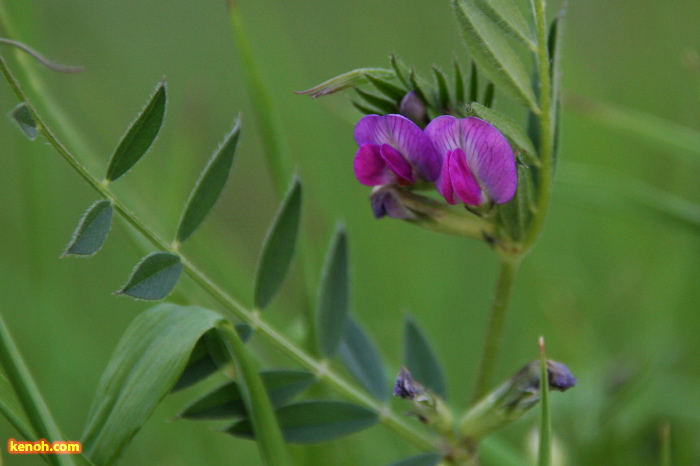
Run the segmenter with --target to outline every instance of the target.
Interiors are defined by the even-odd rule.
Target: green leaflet
[[[264,309],[272,299],[285,278],[290,266],[294,253],[300,222],[302,198],[302,190],[300,180],[295,176],[291,187],[281,205],[264,241],[256,272],[254,295],[254,306],[258,309]]]
[[[127,283],[118,291],[113,294],[124,294],[135,298],[147,300],[158,300],[163,299],[172,291],[178,280],[182,270],[183,266],[178,255],[166,252],[156,252],[146,256],[135,267]]]
[[[95,254],[101,247],[106,239],[110,229],[113,212],[111,201],[107,200],[98,200],[90,206],[81,219],[73,234],[70,242],[61,257],[65,257],[71,255],[89,256]]]
[[[411,317],[406,317],[404,324],[404,359],[405,365],[411,373],[414,379],[439,396],[444,400],[448,399],[446,385],[442,368],[432,347],[423,333],[415,321]]]
[[[498,87],[537,113],[539,111],[526,69],[502,32],[499,26],[473,2],[466,0],[451,0],[457,18],[462,31],[464,40],[471,56],[487,77]]]
[[[110,160],[106,176],[106,181],[113,181],[121,177],[139,161],[151,146],[157,136],[163,121],[166,105],[166,90],[165,81],[161,81],[146,106],[129,128],[117,147]]]
[[[240,115],[236,121],[232,130],[227,136],[224,142],[214,154],[207,165],[191,194],[181,218],[176,235],[176,242],[182,242],[189,238],[201,224],[220,196],[228,179],[235,153],[240,133]]]
[[[197,341],[208,331],[224,320],[220,315],[212,311],[198,307],[184,307],[171,304],[160,304],[139,315],[131,324],[119,342],[99,383],[82,438],[83,449],[87,457],[96,464],[104,465],[113,463],[121,454],[132,438],[147,420],[158,404],[174,385],[184,368]]]
[[[389,401],[390,388],[386,382],[385,372],[381,357],[376,347],[364,329],[353,318],[348,318],[347,325],[339,349],[339,353],[345,366],[367,391],[380,401]]]
[[[36,121],[35,121],[30,109],[25,102],[21,102],[8,114],[18,125],[23,132],[30,140],[34,140],[38,133]]]
[[[534,163],[538,163],[537,154],[532,142],[522,127],[509,117],[503,114],[481,104],[474,102],[471,107],[476,116],[490,123],[494,126],[519,148],[526,156],[527,160]]]
[[[345,330],[349,309],[349,270],[347,244],[347,236],[344,229],[339,226],[327,255],[319,290],[319,294],[317,306],[317,340],[322,354],[329,358],[335,355]]]
[[[343,437],[370,427],[378,421],[378,416],[374,411],[348,403],[335,401],[306,401],[284,406],[275,412],[286,441],[290,443],[307,444],[320,443]],[[250,421],[242,420],[225,429],[225,432],[235,436],[252,439],[257,438],[252,431]]]
[[[201,396],[188,405],[177,416],[186,419],[223,419],[239,417],[247,419],[248,415],[238,382],[230,381]],[[285,370],[267,370],[260,372],[260,377],[273,407],[279,407],[285,404],[295,396],[308,388],[315,380],[314,374],[307,371]]]

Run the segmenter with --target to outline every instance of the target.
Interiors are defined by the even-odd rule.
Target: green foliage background
[[[591,163],[700,203],[700,158],[585,119],[565,104],[560,172],[545,233],[518,276],[498,374],[503,379],[537,356],[536,338],[545,335],[550,356],[567,364],[580,381],[574,391],[553,395],[554,433],[571,464],[657,464],[659,423],[670,420],[675,464],[689,464],[700,459],[700,396],[699,231],[631,205],[615,191],[566,183],[578,169],[567,162]],[[388,65],[387,55],[393,51],[426,75],[432,62],[449,69],[453,54],[468,63],[448,2],[358,0],[353,2],[240,0],[240,6],[249,38],[304,186],[304,230],[309,238],[309,269],[316,278],[337,218],[345,221],[350,238],[353,313],[367,326],[393,371],[399,370],[401,321],[407,311],[426,328],[445,364],[453,405],[466,407],[472,389],[496,272],[493,254],[484,244],[433,234],[393,220],[374,221],[367,201],[368,191],[352,176],[353,124],[360,117],[341,95],[314,100],[292,93],[354,68]],[[118,194],[163,237],[173,237],[181,209],[198,175],[240,110],[244,126],[231,180],[214,213],[182,250],[224,287],[250,305],[255,260],[278,203],[269,177],[224,3],[175,0],[104,2],[83,0],[5,2],[10,35],[62,63],[84,65],[85,73],[66,76],[38,68],[45,87],[33,90],[20,72],[16,74],[32,96],[50,96],[50,107],[38,104],[54,129],[94,173],[103,173],[120,136],[164,74],[168,82],[168,112],[158,141],[138,167],[113,185]],[[71,438],[79,438],[99,376],[124,329],[148,304],[109,295],[124,283],[133,265],[147,252],[123,222],[116,222],[102,251],[90,261],[58,258],[81,214],[96,199],[93,193],[41,138],[31,143],[7,120],[0,125],[0,309],[64,432]],[[642,111],[700,130],[700,71],[687,67],[687,50],[700,51],[700,3],[694,0],[590,1],[569,3],[564,40],[564,89]],[[122,464],[256,464],[255,444],[212,432],[206,423],[165,422],[200,390],[195,387],[166,400],[127,451]],[[293,449],[302,464],[384,464],[414,452],[384,427],[326,445]],[[287,334],[301,336],[304,291],[299,255],[290,278],[265,315]],[[519,452],[538,417],[533,413],[499,434]],[[214,306],[186,279],[182,279],[173,300]],[[290,365],[285,359],[253,339],[257,353],[268,365]],[[0,86],[0,113],[8,113],[16,103],[4,81]],[[8,464],[40,464],[40,458],[6,458]],[[2,421],[0,439],[17,435]],[[14,51],[1,47],[14,70]],[[497,105],[510,109],[505,97]]]

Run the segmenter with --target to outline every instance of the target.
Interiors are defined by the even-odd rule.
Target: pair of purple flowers
[[[455,205],[460,201],[469,205],[480,205],[492,202],[496,204],[506,203],[514,196],[517,184],[517,174],[513,152],[506,138],[490,124],[476,117],[469,117],[461,119],[446,115],[434,118],[423,131],[410,120],[398,114],[383,115],[366,115],[355,126],[354,136],[359,147],[354,160],[354,172],[360,183],[369,186],[410,186],[422,181],[432,182],[448,203]],[[372,205],[375,216],[379,218],[385,215],[402,218],[391,196],[381,196],[373,200]]]

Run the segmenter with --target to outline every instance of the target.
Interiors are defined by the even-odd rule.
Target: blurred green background
[[[606,126],[565,105],[560,172],[545,232],[518,275],[497,374],[501,380],[537,356],[536,337],[545,335],[550,357],[565,362],[580,381],[574,390],[553,396],[555,435],[568,464],[657,464],[659,425],[670,421],[674,464],[697,464],[700,459],[700,287],[700,230],[669,220],[628,202],[619,192],[625,185],[587,187],[566,181],[584,176],[573,162],[594,164],[616,175],[635,178],[699,204],[698,157]],[[430,233],[398,221],[373,219],[367,199],[368,189],[355,181],[350,164],[356,148],[351,131],[359,116],[342,95],[313,100],[293,93],[356,67],[386,67],[392,51],[427,75],[433,62],[448,70],[453,55],[469,63],[447,1],[395,0],[321,1],[240,0],[240,8],[248,35],[304,188],[304,231],[313,247],[307,251],[313,287],[336,220],[343,220],[349,232],[352,261],[353,312],[374,336],[392,374],[400,365],[402,317],[409,312],[426,329],[445,365],[453,406],[465,407],[472,389],[496,272],[495,256],[484,244]],[[0,49],[52,127],[94,174],[101,175],[120,136],[164,75],[168,82],[168,112],[158,141],[138,167],[112,187],[159,234],[170,239],[194,181],[240,111],[243,119],[243,133],[229,186],[210,218],[182,250],[218,282],[245,303],[251,304],[253,271],[264,234],[277,206],[243,73],[223,0],[202,2],[168,0],[105,2],[82,0],[5,0],[4,35],[26,43],[57,62],[85,66],[82,75],[60,75],[33,64],[45,87],[32,88],[16,64],[14,51],[3,45]],[[0,308],[58,422],[71,440],[80,437],[95,387],[115,345],[132,319],[150,305],[112,296],[150,246],[139,243],[124,222],[116,221],[106,245],[92,260],[58,259],[80,216],[97,196],[41,138],[31,143],[7,120],[0,124]],[[700,131],[700,73],[687,58],[700,49],[700,3],[695,0],[642,0],[619,2],[593,0],[569,3],[564,40],[563,85],[568,91],[601,101],[634,108]],[[194,388],[166,399],[129,448],[121,464],[258,464],[255,444],[214,432],[207,423],[166,422],[202,388]],[[381,465],[415,452],[382,426],[346,439],[310,449],[294,448],[302,464]],[[288,335],[300,336],[304,287],[299,262],[266,316]],[[538,415],[534,412],[497,435],[523,457]],[[211,304],[187,279],[181,280],[175,299]],[[286,359],[254,339],[257,355],[269,365],[291,365]],[[0,83],[0,113],[7,114],[17,103],[5,82]],[[39,458],[11,457],[1,452],[6,464],[41,464]],[[2,420],[0,440],[17,434]],[[514,108],[502,97],[497,106],[508,111]]]

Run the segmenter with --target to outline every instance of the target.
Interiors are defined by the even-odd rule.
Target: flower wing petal
[[[366,143],[361,145],[356,154],[353,163],[355,175],[359,182],[368,186],[374,186],[388,184],[393,182],[395,178],[381,154],[379,145]]]
[[[388,166],[397,177],[398,178],[399,184],[410,185],[416,181],[413,172],[413,168],[409,162],[393,147],[388,144],[382,144],[380,151],[382,157]]]
[[[507,202],[514,196],[517,185],[517,173],[514,154],[506,138],[494,127],[487,122],[475,117],[470,117],[461,120],[462,147],[466,158],[466,163],[482,187],[493,201],[497,204],[501,204]]]

